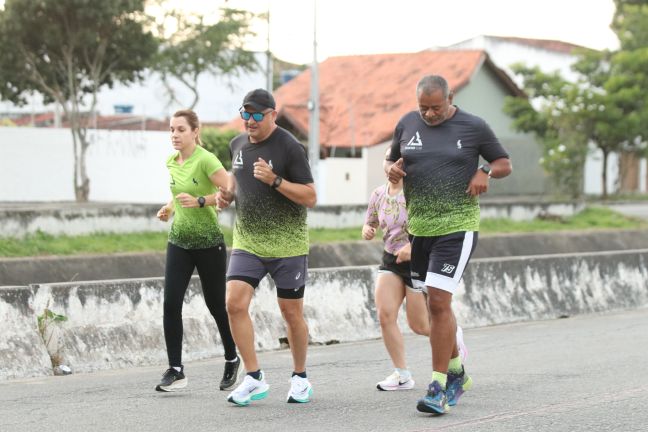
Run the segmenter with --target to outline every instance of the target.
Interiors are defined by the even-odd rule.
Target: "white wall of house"
[[[170,194],[168,187],[168,173],[165,163],[167,157],[173,152],[168,132],[114,131],[99,130],[89,132],[92,143],[87,152],[87,168],[90,181],[90,200],[102,202],[161,203],[168,201]],[[0,142],[3,148],[3,156],[0,160],[0,201],[71,201],[75,199],[73,184],[74,157],[70,129],[36,128],[0,128]]]
[[[328,158],[320,161],[320,181],[325,182],[320,189],[322,196],[318,197],[318,204],[329,205],[354,204],[366,203],[365,192],[367,188],[367,166],[364,158]]]
[[[387,181],[382,166],[386,150],[391,145],[391,141],[369,147],[362,147],[360,158],[342,158],[330,157],[320,161],[320,179],[323,183],[319,190],[318,204],[329,205],[366,204],[373,190]]]
[[[594,195],[601,195],[603,190],[602,183],[602,175],[603,159],[601,149],[590,150],[590,153],[586,160],[585,167],[585,174],[584,190],[585,194]],[[613,153],[608,156],[607,183],[607,192],[611,193],[615,191],[617,182],[619,175],[619,160],[617,154]]]
[[[564,77],[570,80],[576,80],[576,75],[571,69],[571,65],[575,62],[576,58],[570,54],[557,51],[551,51],[518,42],[503,40],[496,37],[491,37],[483,35],[452,45],[446,48],[453,49],[481,49],[486,50],[491,58],[500,68],[505,70],[515,81],[515,78],[510,68],[511,64],[522,62],[529,66],[537,66],[546,72],[558,71]],[[517,84],[521,85],[521,80],[517,79]]]

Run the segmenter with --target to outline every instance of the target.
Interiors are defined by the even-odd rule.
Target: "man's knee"
[[[431,315],[436,315],[451,312],[451,305],[452,295],[450,292],[435,288],[428,287],[428,309]]]
[[[226,307],[228,315],[236,315],[248,313],[249,306],[252,294],[254,289],[250,285],[237,281],[235,282],[228,282],[226,298]]]
[[[283,301],[279,303],[281,313],[285,320],[289,325],[298,324],[304,321],[303,313],[303,309],[299,301],[294,300],[292,301]]]

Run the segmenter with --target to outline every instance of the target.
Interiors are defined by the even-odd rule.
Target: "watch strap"
[[[281,183],[283,179],[283,178],[277,175],[273,181],[271,185],[271,188],[274,189],[278,188]]]

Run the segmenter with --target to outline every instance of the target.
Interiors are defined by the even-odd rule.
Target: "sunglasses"
[[[246,111],[242,109],[240,111],[241,118],[246,121],[252,118],[257,122],[261,122],[267,113],[258,112],[252,113]]]

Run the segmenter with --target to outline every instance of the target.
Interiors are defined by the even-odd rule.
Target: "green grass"
[[[163,252],[166,247],[167,234],[163,232],[148,232],[121,234],[99,234],[75,236],[55,236],[40,232],[21,238],[0,238],[0,257],[17,257],[50,255],[103,254],[133,252]],[[601,207],[589,207],[574,217],[516,222],[506,219],[486,219],[481,222],[480,234],[535,232],[569,230],[617,229],[648,229],[648,222],[633,218],[626,217],[607,208]],[[361,227],[338,229],[310,229],[311,243],[320,243],[361,240]],[[224,229],[226,243],[231,247],[232,237],[232,230]]]
[[[648,229],[648,222],[635,218],[628,217],[607,208],[592,206],[571,217],[544,219],[537,219],[529,221],[512,221],[508,219],[485,219],[481,221],[480,228],[480,234],[514,233],[527,232],[542,232],[568,230],[622,229]]]

